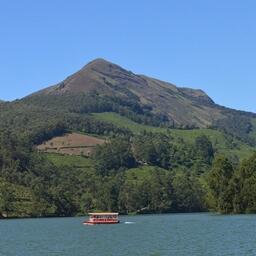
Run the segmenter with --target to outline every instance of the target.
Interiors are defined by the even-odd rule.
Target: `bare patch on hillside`
[[[55,153],[73,155],[79,155],[90,156],[93,152],[96,146],[96,145],[100,145],[105,143],[104,139],[97,138],[92,136],[75,133],[69,133],[71,134],[66,134],[63,136],[56,137],[37,146],[37,150],[50,153]]]

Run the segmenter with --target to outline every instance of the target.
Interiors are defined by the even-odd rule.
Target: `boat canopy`
[[[120,213],[109,213],[103,212],[105,213],[89,213],[89,215],[99,215],[97,216],[102,215],[102,216],[109,215],[117,215]]]

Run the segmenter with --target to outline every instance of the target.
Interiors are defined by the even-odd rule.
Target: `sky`
[[[115,0],[45,0],[41,1],[29,0],[0,0],[0,99],[7,100],[12,100],[23,97],[38,90],[59,82],[81,68],[88,62],[99,57],[104,58],[138,74],[143,74],[173,83],[181,87],[199,88],[205,91],[216,103],[238,109],[256,112],[256,18],[255,14],[256,6],[256,0],[129,0],[125,1]]]

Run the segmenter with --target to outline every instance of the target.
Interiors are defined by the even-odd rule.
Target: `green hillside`
[[[196,138],[199,136],[206,135],[211,141],[217,153],[224,154],[228,156],[236,155],[238,158],[242,159],[247,157],[251,155],[255,149],[247,144],[237,139],[227,135],[220,131],[211,129],[191,129],[187,130],[181,129],[171,129],[156,127],[145,125],[139,124],[127,118],[116,113],[110,112],[104,113],[94,113],[93,116],[98,120],[99,120],[111,123],[119,127],[127,128],[136,134],[144,131],[156,133],[161,133],[170,135],[176,139],[181,138],[186,142],[190,143],[194,143]],[[256,129],[252,135],[252,136],[256,136]]]

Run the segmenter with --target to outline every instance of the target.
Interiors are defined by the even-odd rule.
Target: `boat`
[[[83,222],[83,224],[87,225],[104,224],[116,224],[120,223],[119,219],[118,218],[119,213],[110,213],[104,212],[106,213],[89,213],[89,219]]]

